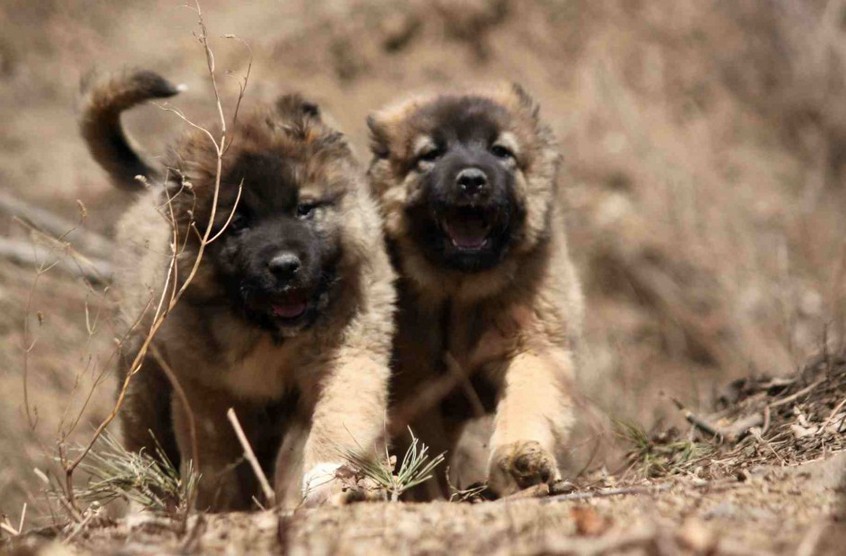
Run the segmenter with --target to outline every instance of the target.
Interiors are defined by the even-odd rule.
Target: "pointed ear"
[[[279,96],[275,103],[276,110],[284,117],[295,119],[306,118],[321,122],[321,114],[319,106],[314,102],[307,99],[299,93],[291,93]]]
[[[367,123],[370,134],[370,149],[376,158],[385,159],[390,155],[390,138],[387,127],[379,118],[378,114],[370,114],[367,118]]]
[[[534,99],[523,87],[523,86],[516,82],[511,82],[511,90],[517,101],[519,107],[527,112],[533,119],[537,120],[539,116],[539,104]]]

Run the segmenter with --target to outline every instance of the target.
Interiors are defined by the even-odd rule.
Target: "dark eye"
[[[433,162],[439,158],[442,154],[442,150],[438,148],[433,148],[426,151],[421,154],[418,159],[419,161],[428,162]]]
[[[310,201],[301,201],[296,208],[296,216],[301,219],[308,219],[312,218],[317,207],[317,203]]]
[[[232,232],[239,232],[245,230],[249,227],[249,221],[247,217],[244,213],[240,212],[236,212],[231,219],[226,229]]]
[[[494,145],[490,148],[490,152],[496,157],[502,159],[506,159],[513,158],[514,156],[511,150],[501,145]]]

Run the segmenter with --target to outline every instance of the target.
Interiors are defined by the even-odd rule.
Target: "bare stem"
[[[260,465],[250,444],[242,428],[233,408],[229,408],[227,412],[227,416],[244,451],[244,457],[249,462],[254,473],[255,474],[270,505],[275,504],[275,494],[265,474]]]
[[[204,230],[200,235],[196,258],[184,279],[178,281],[178,258],[182,254],[178,234],[178,223],[171,204],[172,198],[167,199],[170,220],[174,230],[171,258],[166,276],[150,326],[120,387],[116,401],[108,416],[98,425],[90,439],[76,458],[69,462],[64,461],[68,501],[75,508],[72,486],[72,476],[74,471],[88,454],[97,440],[117,416],[125,401],[131,380],[141,370],[148,353],[155,358],[172,383],[177,394],[185,404],[191,428],[192,450],[195,466],[199,460],[194,416],[187,402],[187,398],[173,371],[152,343],[168,316],[178,303],[198,272],[207,246],[220,235],[212,236],[217,213],[222,174],[222,161],[228,144],[226,120],[215,73],[215,62],[214,55],[208,43],[208,35],[200,5],[197,0],[198,25],[200,29],[199,40],[205,54],[221,128],[220,136],[216,138],[212,132],[192,122],[177,109],[162,107],[177,115],[183,122],[205,134],[212,145],[216,154],[214,188],[210,215]],[[246,87],[251,61],[239,95],[238,105]],[[197,228],[192,221],[186,231],[186,236]],[[227,226],[234,215],[234,207],[226,222]],[[241,192],[239,186],[238,201]]]

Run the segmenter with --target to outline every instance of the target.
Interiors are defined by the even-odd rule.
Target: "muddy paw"
[[[505,496],[540,483],[552,483],[560,479],[560,476],[555,458],[545,450],[535,441],[521,441],[497,448],[492,455],[490,465],[488,486],[497,496]]]

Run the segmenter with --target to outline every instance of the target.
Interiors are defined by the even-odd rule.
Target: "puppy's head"
[[[419,257],[433,268],[469,273],[480,273],[496,269],[503,261],[532,248],[547,233],[548,215],[555,198],[555,171],[557,159],[549,130],[539,122],[537,105],[519,86],[509,86],[471,94],[447,94],[411,99],[372,115],[368,120],[374,158],[369,171],[372,187],[382,206],[388,238],[401,244],[402,256]]]
[[[322,124],[317,106],[296,96],[285,96],[274,106],[245,117],[235,130],[230,149],[224,156],[212,235],[217,238],[208,246],[197,288],[212,296],[220,294],[251,323],[283,337],[292,336],[310,326],[329,310],[342,254],[341,239],[343,223],[340,214],[346,195],[359,185],[357,169],[342,135]],[[180,150],[181,179],[170,186],[179,214],[194,221],[200,235],[213,215],[216,160],[207,140],[195,135]]]

